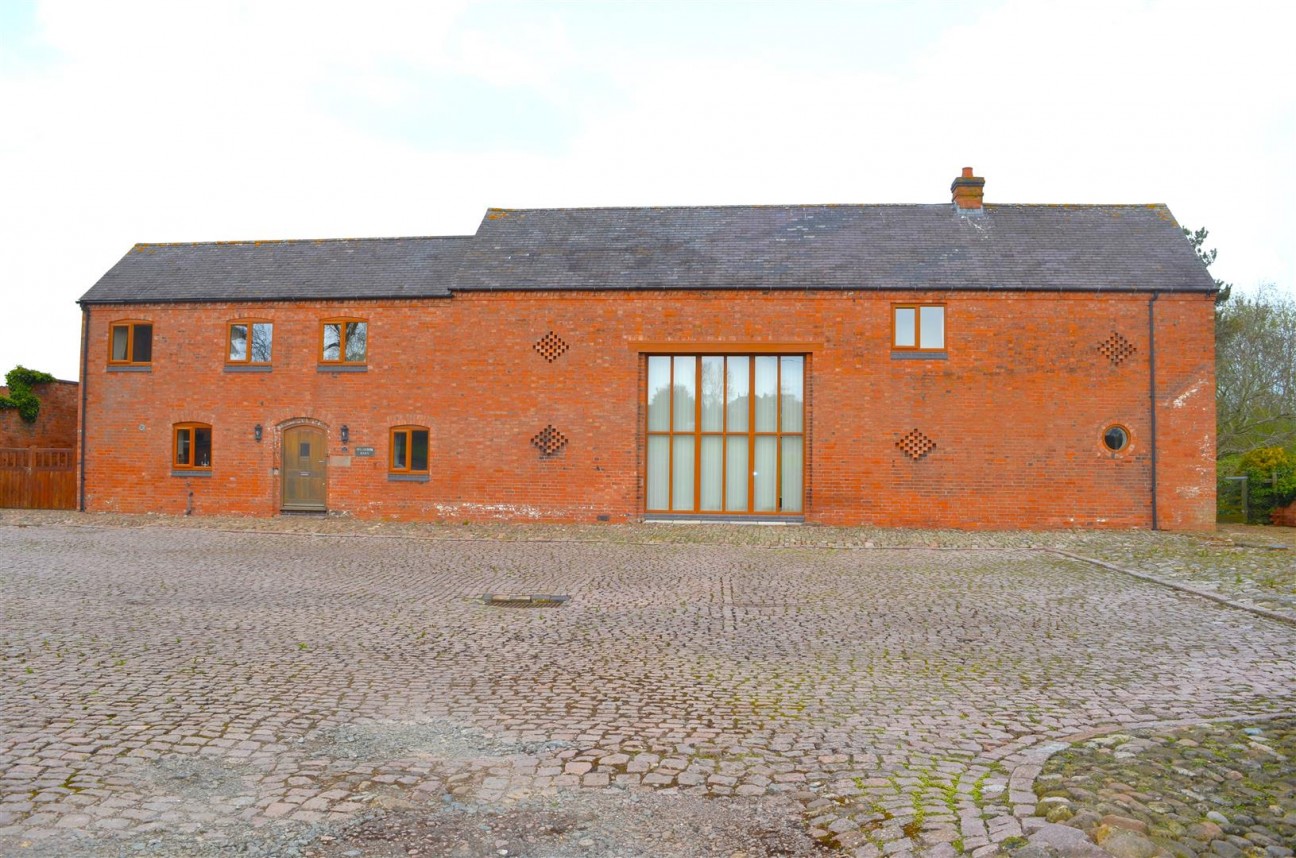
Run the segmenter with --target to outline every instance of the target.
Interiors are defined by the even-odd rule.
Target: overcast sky
[[[966,164],[985,177],[987,202],[1167,203],[1183,225],[1207,226],[1220,255],[1213,272],[1247,290],[1267,281],[1290,293],[1296,287],[1296,54],[1290,41],[1296,6],[1288,3],[1048,2],[507,3],[259,2],[0,2],[0,374],[18,363],[77,379],[80,315],[75,301],[136,242],[473,233],[486,207],[791,203],[937,203],[949,200],[949,183]]]

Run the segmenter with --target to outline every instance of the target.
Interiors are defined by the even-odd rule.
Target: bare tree
[[[1209,232],[1205,226],[1193,231],[1186,227],[1181,230],[1194,249],[1199,259],[1205,267],[1209,268],[1217,258],[1218,252],[1214,247],[1209,250],[1204,249]],[[1231,295],[1232,285],[1218,278],[1214,278],[1215,284],[1219,291],[1216,296],[1216,305],[1221,305],[1228,301]]]
[[[1238,455],[1260,448],[1296,445],[1296,299],[1280,292],[1272,284],[1262,287],[1255,295],[1239,294],[1218,307],[1216,336],[1217,412],[1218,425],[1217,444],[1219,458]]]

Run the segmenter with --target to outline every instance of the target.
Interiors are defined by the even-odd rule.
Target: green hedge
[[[1296,457],[1281,447],[1268,447],[1254,450],[1243,455],[1238,463],[1239,474],[1247,476],[1248,504],[1248,518],[1251,523],[1269,523],[1271,512],[1296,500]]]

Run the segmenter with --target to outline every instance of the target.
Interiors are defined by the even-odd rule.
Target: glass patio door
[[[647,422],[647,512],[721,514],[799,514],[803,509],[805,356],[799,355],[677,355],[648,357]]]

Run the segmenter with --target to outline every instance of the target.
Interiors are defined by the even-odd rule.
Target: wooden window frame
[[[668,440],[666,508],[649,508],[645,484],[644,509],[646,515],[694,515],[704,517],[754,517],[799,518],[805,515],[807,490],[809,418],[808,411],[811,355],[806,352],[764,351],[731,352],[733,351],[688,353],[660,351],[644,354],[645,363],[655,356],[669,359],[667,430],[649,428],[650,389],[646,386],[643,400],[644,414],[645,447],[643,460],[646,468],[648,438],[665,436]],[[726,444],[722,439],[721,474],[721,510],[701,510],[701,440],[706,437],[724,438],[744,434],[747,438],[747,506],[745,510],[724,509],[729,464]],[[757,437],[775,437],[776,461],[775,497],[780,505],[774,510],[757,510],[754,471]],[[721,428],[717,430],[702,430],[702,358],[719,357],[726,359],[721,395]],[[728,428],[728,384],[727,359],[736,357],[748,359],[748,409],[746,430],[733,431]],[[782,360],[786,357],[802,357],[802,418],[800,432],[783,430],[782,377]],[[757,357],[776,357],[774,431],[757,431],[756,426],[755,374]],[[693,507],[687,510],[674,508],[674,437],[694,436]],[[675,357],[694,357],[694,430],[675,430]],[[801,509],[794,511],[782,510],[783,486],[783,437],[800,437],[802,441],[801,488]]]
[[[1099,438],[1100,449],[1106,454],[1115,457],[1127,454],[1133,445],[1134,435],[1126,423],[1114,422],[1104,426]],[[1125,443],[1118,449],[1112,449],[1106,442],[1106,435],[1117,428],[1124,433]]]
[[[366,366],[368,355],[368,319],[358,317],[336,317],[322,320],[320,324],[319,361],[320,365],[339,366]],[[365,360],[355,361],[346,360],[346,326],[353,323],[364,324],[366,329],[365,334]],[[334,360],[326,359],[325,354],[325,330],[328,325],[339,325],[339,357]]]
[[[392,426],[389,433],[388,473],[396,475],[429,475],[431,462],[430,431],[429,427],[417,425]],[[412,468],[413,450],[413,434],[417,432],[424,432],[427,436],[427,467],[420,469]],[[396,435],[405,435],[407,465],[402,468],[395,464]]]
[[[209,433],[209,447],[214,447],[213,429],[210,424],[194,422],[172,424],[172,440],[171,467],[173,471],[184,471],[209,472],[213,469],[210,459],[214,459],[214,450],[209,449],[209,462],[205,465],[199,465],[192,462],[186,463],[179,463],[179,434],[184,431],[192,433],[189,440],[190,448],[190,459],[193,459],[197,449],[196,436],[197,431],[204,429]]]
[[[273,321],[268,319],[253,318],[230,320],[226,326],[226,335],[225,346],[226,364],[234,366],[271,366],[273,361]],[[252,360],[252,329],[253,325],[271,325],[271,359],[264,361]],[[235,359],[230,357],[232,338],[232,328],[239,325],[248,327],[245,354],[244,359]]]
[[[147,367],[152,365],[152,354],[154,342],[152,331],[154,324],[152,320],[144,320],[124,319],[110,322],[108,328],[108,365],[113,366],[130,366]],[[148,361],[137,361],[132,358],[135,348],[136,328],[140,326],[148,326],[150,330],[150,356]],[[128,330],[126,347],[127,359],[122,360],[113,358],[114,331],[119,328],[124,328]]]
[[[891,351],[904,352],[944,353],[947,349],[948,333],[948,315],[946,311],[947,304],[941,302],[926,302],[922,303],[904,303],[892,305],[891,320]],[[921,311],[926,308],[940,308],[942,316],[942,344],[937,347],[923,347],[921,331]],[[905,309],[914,311],[914,345],[898,345],[897,340],[897,322],[898,312]]]

